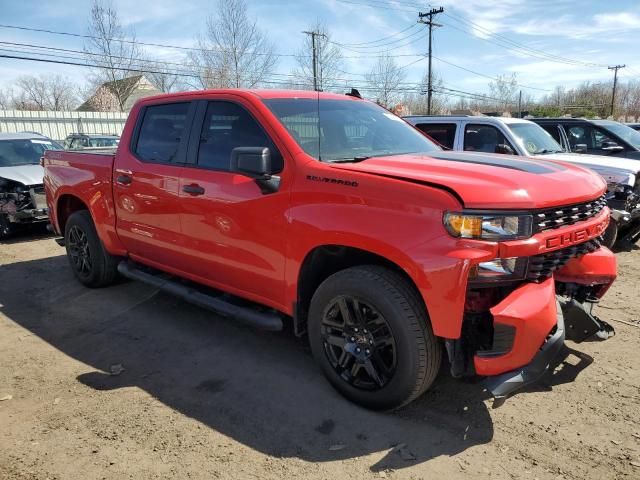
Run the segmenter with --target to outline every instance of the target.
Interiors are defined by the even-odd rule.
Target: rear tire
[[[102,287],[113,283],[117,276],[117,258],[107,253],[99,237],[89,212],[85,210],[74,212],[68,219],[65,226],[65,245],[70,265],[75,276],[84,285],[91,288]]]
[[[349,268],[338,272],[328,278],[318,287],[311,301],[308,324],[310,342],[313,354],[330,383],[348,399],[367,408],[378,410],[397,409],[411,402],[425,392],[435,379],[441,364],[441,343],[433,333],[424,304],[417,291],[400,275],[384,267],[369,265]]]

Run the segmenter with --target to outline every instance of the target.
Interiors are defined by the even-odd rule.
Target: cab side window
[[[470,124],[465,125],[464,140],[464,150],[489,153],[495,153],[499,152],[498,145],[505,145],[509,147],[515,152],[515,150],[505,137],[496,127],[490,125]]]
[[[178,150],[182,139],[186,132],[186,121],[190,104],[187,102],[148,106],[145,110],[144,115],[140,128],[135,153],[141,160],[145,161],[167,163],[183,161],[177,158]]]
[[[453,149],[454,145],[456,130],[456,124],[452,123],[425,123],[421,124],[417,124],[416,127],[441,145],[449,149]]]
[[[198,166],[209,169],[226,171],[230,169],[232,150],[239,147],[265,147],[269,148],[271,155],[272,173],[279,173],[283,168],[283,158],[273,142],[259,124],[246,109],[235,103],[224,101],[211,101],[208,105],[203,124],[200,140],[197,162]]]
[[[82,147],[82,139],[78,137],[72,139],[70,145],[70,149],[74,150],[77,149],[81,149]]]

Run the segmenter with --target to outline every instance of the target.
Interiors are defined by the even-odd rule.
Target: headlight
[[[527,238],[532,235],[532,226],[533,220],[531,215],[486,214],[478,214],[446,212],[443,221],[446,229],[452,236],[460,238],[477,239],[493,241],[500,241]]]
[[[499,258],[477,264],[471,270],[469,276],[469,281],[471,284],[478,283],[497,282],[519,280],[524,278],[526,273],[528,260],[525,256],[518,258]]]
[[[631,173],[608,173],[600,172],[604,179],[606,180],[608,189],[609,191],[618,192],[624,192],[627,186],[633,188],[635,181],[635,175]]]

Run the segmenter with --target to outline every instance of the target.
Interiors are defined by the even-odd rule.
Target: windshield
[[[640,133],[632,128],[622,124],[614,122],[609,123],[605,123],[599,125],[605,128],[628,143],[632,145],[636,149],[640,150]]]
[[[439,147],[401,119],[383,108],[370,102],[358,100],[310,99],[269,99],[263,101],[287,129],[304,151],[311,156],[324,162],[359,161],[371,157],[440,151]],[[318,106],[321,114],[318,120]]]
[[[97,138],[89,138],[89,147],[110,147],[117,146],[119,142],[119,138],[112,138],[108,137],[104,138],[99,137]]]
[[[12,140],[0,140],[0,167],[23,165],[38,164],[45,150],[61,150],[62,148],[57,144],[49,140],[31,139],[14,139]]]
[[[553,153],[559,153],[563,151],[561,147],[548,132],[538,125],[533,123],[516,123],[507,125],[529,154],[533,155]]]

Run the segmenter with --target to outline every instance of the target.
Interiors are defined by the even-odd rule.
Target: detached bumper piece
[[[551,363],[561,350],[564,344],[565,336],[565,327],[561,313],[558,317],[557,326],[530,363],[523,367],[503,374],[487,378],[484,383],[485,386],[497,400],[506,399],[508,395],[525,386],[536,381],[546,373]]]
[[[511,393],[538,379],[548,370],[554,359],[562,349],[565,339],[579,343],[591,338],[605,340],[614,335],[613,327],[592,314],[592,307],[610,286],[616,276],[616,258],[606,247],[591,251],[591,245],[587,241],[584,253],[567,261],[563,258],[555,258],[539,272],[543,279],[548,273],[554,275],[538,283],[530,283],[520,286],[490,310],[494,323],[494,343],[491,351],[478,351],[473,359],[476,373],[489,377],[485,381],[486,386],[496,399],[504,399]],[[510,348],[505,344],[504,331],[515,330]],[[556,297],[556,281],[560,296]]]
[[[588,303],[589,307],[582,303],[582,304],[573,299],[561,301],[562,311],[566,328],[566,338],[575,342],[580,343],[587,339],[592,337],[601,340],[605,340],[615,335],[615,331],[612,326],[591,313],[592,303]]]

